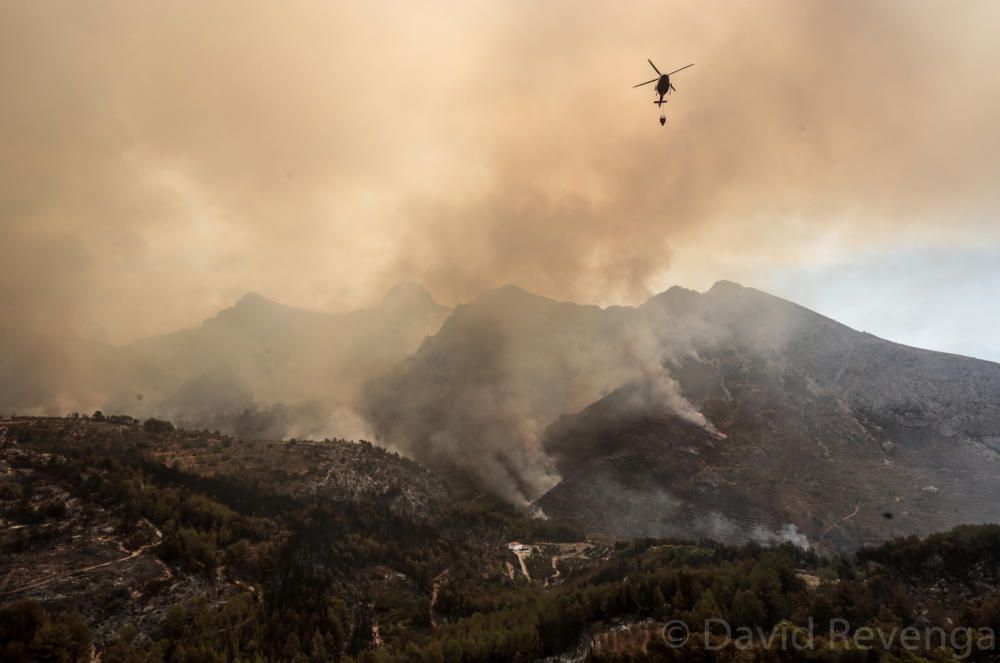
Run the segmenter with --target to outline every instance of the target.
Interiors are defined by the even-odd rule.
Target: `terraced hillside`
[[[867,626],[909,625],[921,632],[1000,626],[1000,594],[997,590],[1000,528],[963,528],[922,541],[910,539],[829,559],[791,545],[733,547],[657,539],[622,541],[583,539],[570,527],[553,520],[525,519],[509,506],[464,487],[461,496],[418,465],[368,445],[332,440],[317,442],[252,442],[209,433],[176,430],[165,421],[102,417],[59,419],[11,418],[0,421],[0,658],[5,661],[320,661],[363,662],[563,660],[594,661],[690,660],[704,654],[704,644],[669,645],[662,637],[665,626],[678,620],[697,630],[704,619],[728,619],[766,631],[802,628],[814,616],[823,632],[831,619],[849,620],[851,634]],[[968,647],[957,641],[902,650],[897,640],[885,645],[885,661],[990,660],[994,648]],[[743,651],[721,646],[717,660],[787,660],[787,653],[762,641]],[[817,660],[867,660],[871,650],[820,639],[813,653]]]
[[[360,650],[411,621],[426,622],[432,579],[448,568],[456,585],[471,574],[511,585],[502,562],[507,558],[503,518],[491,522],[457,515],[440,480],[413,462],[368,444],[337,440],[275,442],[242,440],[212,433],[176,430],[167,421],[98,416],[94,418],[13,418],[0,421],[0,604],[36,600],[51,614],[80,614],[98,647],[107,647],[126,633],[131,643],[145,646],[203,612],[232,621],[285,621],[284,610],[309,610],[316,600],[340,605],[330,618],[326,607],[302,628],[328,632],[331,651]],[[456,568],[455,555],[467,557],[471,564]]]

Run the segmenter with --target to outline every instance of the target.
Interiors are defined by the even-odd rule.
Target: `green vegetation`
[[[834,620],[848,620],[853,631],[865,626],[882,630],[916,625],[923,629],[948,625],[1000,628],[1000,526],[963,527],[923,539],[904,539],[829,560],[788,545],[768,549],[646,539],[592,548],[602,553],[559,561],[560,581],[543,587],[559,542],[581,537],[565,523],[529,519],[480,495],[421,512],[399,510],[396,489],[373,499],[330,500],[316,496],[290,497],[252,474],[196,475],[156,463],[154,452],[166,444],[222,455],[240,442],[127,423],[122,439],[110,443],[82,423],[72,444],[42,426],[18,431],[18,446],[33,452],[7,455],[10,466],[26,472],[9,474],[1,486],[9,518],[26,523],[24,536],[5,542],[4,554],[29,555],[52,536],[43,525],[60,522],[60,501],[48,496],[55,485],[78,501],[115,513],[120,533],[134,532],[146,521],[163,534],[149,549],[177,575],[196,578],[207,587],[237,587],[218,600],[210,590],[171,604],[151,624],[122,623],[100,641],[87,627],[93,616],[63,605],[19,598],[0,607],[0,658],[4,661],[89,661],[92,640],[105,662],[274,661],[427,662],[529,661],[585,647],[593,661],[727,660],[790,660],[789,653],[757,642],[746,652],[731,646],[710,650],[696,639],[675,650],[649,635],[669,620],[682,620],[696,633],[707,619],[726,619],[731,625],[792,634],[813,620],[816,633],[826,633]],[[814,648],[791,659],[888,661],[953,660],[947,646],[912,651],[849,648],[819,637]],[[539,544],[528,565],[536,582],[507,576],[504,563],[516,562],[505,546],[514,539]],[[311,457],[315,449],[299,443],[275,453],[273,463],[293,452]],[[364,463],[375,464],[383,452],[364,447]],[[993,652],[971,652],[969,660],[987,659]]]
[[[21,600],[0,607],[0,660],[11,663],[45,660],[50,661],[71,661],[90,660],[91,640],[87,625],[78,614],[71,612],[60,612],[52,615],[33,600]]]

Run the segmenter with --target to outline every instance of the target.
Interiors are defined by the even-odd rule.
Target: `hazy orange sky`
[[[998,284],[1000,181],[1000,4],[993,2],[778,2],[706,3],[506,2],[402,3],[0,0],[0,293],[5,318],[60,333],[119,341],[193,325],[250,290],[302,307],[336,311],[368,303],[400,279],[420,281],[449,305],[509,281],[553,297],[600,303],[632,303],[676,283],[701,289],[722,277],[829,304],[824,284],[842,277],[836,266],[902,260],[904,273],[946,256],[975,270],[962,278]],[[646,56],[665,69],[697,63],[677,76],[666,127],[659,127],[651,89],[630,87],[652,77]],[[862,278],[843,300],[877,291]],[[804,291],[802,275],[826,275]],[[988,252],[973,266],[963,251]]]

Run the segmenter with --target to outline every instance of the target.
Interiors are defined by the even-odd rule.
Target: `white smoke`
[[[636,377],[646,388],[637,392],[635,397],[643,400],[633,404],[647,408],[662,408],[695,425],[720,439],[725,437],[690,401],[683,393],[680,385],[670,374],[667,367],[673,362],[686,357],[697,357],[694,339],[697,333],[705,334],[705,328],[685,318],[681,319],[674,317],[666,319],[655,310],[646,314],[641,323],[629,329],[626,339],[626,363],[631,365]]]
[[[672,414],[720,439],[725,437],[684,393],[670,369],[695,356],[700,343],[723,335],[695,315],[675,315],[666,301],[638,308],[614,307],[608,309],[555,302],[509,286],[488,292],[469,305],[459,307],[435,336],[393,372],[368,384],[364,411],[375,425],[381,444],[397,448],[430,465],[458,467],[477,477],[482,484],[515,505],[528,505],[561,480],[544,446],[545,430],[561,417],[575,414],[625,387],[625,407],[641,412]]]
[[[478,477],[487,488],[518,506],[528,508],[531,502],[557,484],[561,478],[555,471],[554,465],[542,449],[542,435],[544,428],[538,421],[526,399],[502,393],[489,386],[477,394],[466,394],[454,403],[454,410],[441,427],[430,435],[429,443],[435,455],[445,455],[450,462]]]
[[[808,550],[812,547],[807,536],[799,531],[796,525],[788,523],[782,526],[779,530],[775,531],[770,530],[762,526],[757,526],[751,531],[750,536],[753,541],[765,546],[778,545],[785,543],[790,543],[803,550]]]
[[[789,543],[803,550],[808,550],[812,547],[809,539],[804,533],[800,532],[795,524],[787,523],[775,531],[763,525],[756,525],[748,529],[730,518],[718,512],[713,512],[694,521],[692,529],[697,535],[704,536],[713,540],[733,544],[743,543],[749,541],[768,547]]]
[[[644,378],[649,386],[650,405],[659,405],[686,421],[691,423],[708,432],[718,439],[722,439],[726,437],[684,396],[677,381],[671,377],[663,366],[650,366],[645,366]]]

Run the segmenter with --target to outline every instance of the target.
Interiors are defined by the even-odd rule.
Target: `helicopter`
[[[653,62],[647,58],[647,60],[651,66],[658,75],[658,77],[636,85],[633,88],[639,87],[656,82],[656,92],[660,97],[653,102],[661,108],[660,121],[661,126],[665,124],[666,118],[662,106],[666,101],[665,97],[671,91],[677,91],[670,80],[670,76],[682,70],[694,65],[694,63],[685,66],[663,75]]]

